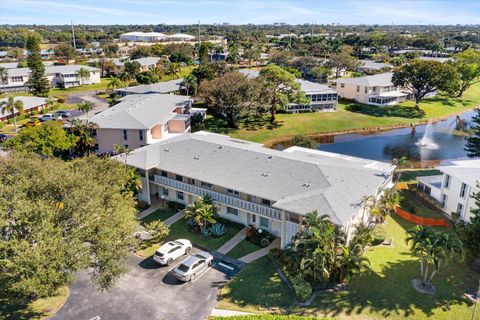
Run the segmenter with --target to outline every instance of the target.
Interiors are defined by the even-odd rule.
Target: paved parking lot
[[[87,272],[82,272],[78,277],[77,281],[70,286],[70,295],[66,303],[52,319],[59,320],[75,319],[79,320],[156,319],[184,320],[189,319],[207,319],[215,305],[219,288],[228,281],[228,276],[224,274],[218,263],[192,282],[186,283],[178,282],[170,272],[183,258],[178,259],[172,266],[159,266],[150,258],[145,259],[133,256],[129,261],[130,271],[122,276],[116,286],[107,292],[101,292],[92,287]],[[199,251],[194,248],[191,252]]]

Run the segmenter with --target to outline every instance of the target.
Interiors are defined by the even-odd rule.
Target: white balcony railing
[[[233,207],[251,212],[277,220],[281,220],[281,211],[273,208],[247,201],[211,190],[186,183],[158,175],[154,175],[153,178],[154,178],[153,182],[161,186],[173,188],[177,190],[200,196],[204,196],[208,194],[214,201]]]

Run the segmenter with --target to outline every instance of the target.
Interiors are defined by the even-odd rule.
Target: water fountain
[[[421,148],[433,150],[438,149],[439,145],[434,142],[432,130],[432,120],[429,120],[429,121],[426,127],[423,137],[415,143],[415,145]]]

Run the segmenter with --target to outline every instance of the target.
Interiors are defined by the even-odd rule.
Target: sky
[[[329,24],[333,23],[350,24],[480,24],[480,0],[438,0],[434,1],[412,0],[407,1],[399,0],[289,0],[265,0],[261,1],[239,0],[145,0],[141,1],[133,0],[0,0],[0,24],[69,24],[71,20],[76,24],[195,24],[199,22],[206,24],[218,23],[243,24],[268,24],[279,22],[294,24],[314,23],[319,24]]]

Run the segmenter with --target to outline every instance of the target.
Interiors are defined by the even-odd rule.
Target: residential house
[[[191,41],[195,39],[195,37],[187,34],[180,33],[169,35],[163,33],[157,32],[129,32],[124,34],[120,35],[120,40],[124,41],[143,42],[149,42],[172,41]]]
[[[23,102],[23,112],[28,114],[35,111],[38,112],[44,108],[48,106],[47,98],[38,97],[34,96],[17,96],[13,98],[15,102],[19,100]],[[0,112],[0,121],[8,120],[8,119],[13,117],[14,115],[18,116],[18,112],[13,113],[9,112],[4,113]],[[8,101],[8,98],[0,99],[0,105]]]
[[[357,71],[369,74],[373,74],[382,71],[389,71],[386,69],[390,69],[393,67],[392,66],[386,63],[377,62],[370,60],[359,60],[360,64],[357,68]]]
[[[361,103],[380,106],[393,105],[398,103],[407,99],[408,93],[402,91],[393,85],[392,78],[393,73],[382,73],[380,74],[372,75],[355,78],[340,78],[335,80],[336,86],[336,90],[339,96],[346,99],[354,100]]]
[[[448,216],[455,212],[462,221],[469,221],[472,215],[471,211],[476,205],[472,195],[480,192],[480,159],[474,160],[458,160],[454,161],[450,164],[441,166],[436,168],[442,173],[438,175],[417,177],[417,183],[418,189],[429,195],[441,204],[442,209]]]
[[[286,112],[296,113],[306,111],[336,111],[336,107],[338,103],[337,91],[333,89],[326,85],[316,83],[309,81],[297,79],[296,82],[300,84],[302,90],[306,96],[310,101],[308,104],[303,104],[289,103],[286,108]]]
[[[61,65],[57,66],[45,66],[45,76],[51,87],[57,87],[66,88],[78,86],[85,84],[92,84],[100,82],[100,69],[88,66],[78,65]],[[0,90],[7,92],[15,92],[28,91],[27,81],[28,81],[30,72],[31,72],[29,68],[11,68],[7,70],[8,72],[8,76],[6,82],[0,79]],[[82,68],[89,71],[89,76],[84,79],[78,76],[78,71]]]
[[[97,143],[97,154],[113,153],[115,144],[127,147],[132,150],[173,137],[181,133],[190,132],[192,114],[199,113],[205,118],[206,109],[191,108],[192,100],[187,96],[164,94],[132,94],[124,97],[121,102],[108,109],[89,118],[90,121],[96,124],[95,136]]]
[[[156,199],[162,199],[188,205],[192,204],[198,197],[209,195],[213,200],[221,217],[246,225],[253,225],[257,228],[267,230],[280,238],[282,247],[286,246],[298,231],[302,217],[315,209],[319,215],[327,214],[332,222],[341,227],[350,239],[357,224],[369,222],[370,216],[368,209],[363,206],[365,195],[379,197],[385,189],[393,187],[392,180],[393,166],[389,164],[310,149],[295,147],[282,151],[266,148],[257,143],[235,139],[222,135],[205,132],[198,132],[194,134],[188,133],[134,150],[127,155],[118,155],[114,158],[138,169],[142,177],[142,190],[138,195],[139,199],[149,203]]]
[[[119,96],[124,96],[132,94],[150,94],[154,93],[169,94],[178,94],[182,92],[183,86],[183,78],[167,81],[150,84],[141,85],[123,88],[117,89],[116,92]]]
[[[157,65],[158,61],[162,59],[158,57],[145,57],[131,60],[140,63],[142,73],[143,72],[148,71],[150,70]]]

